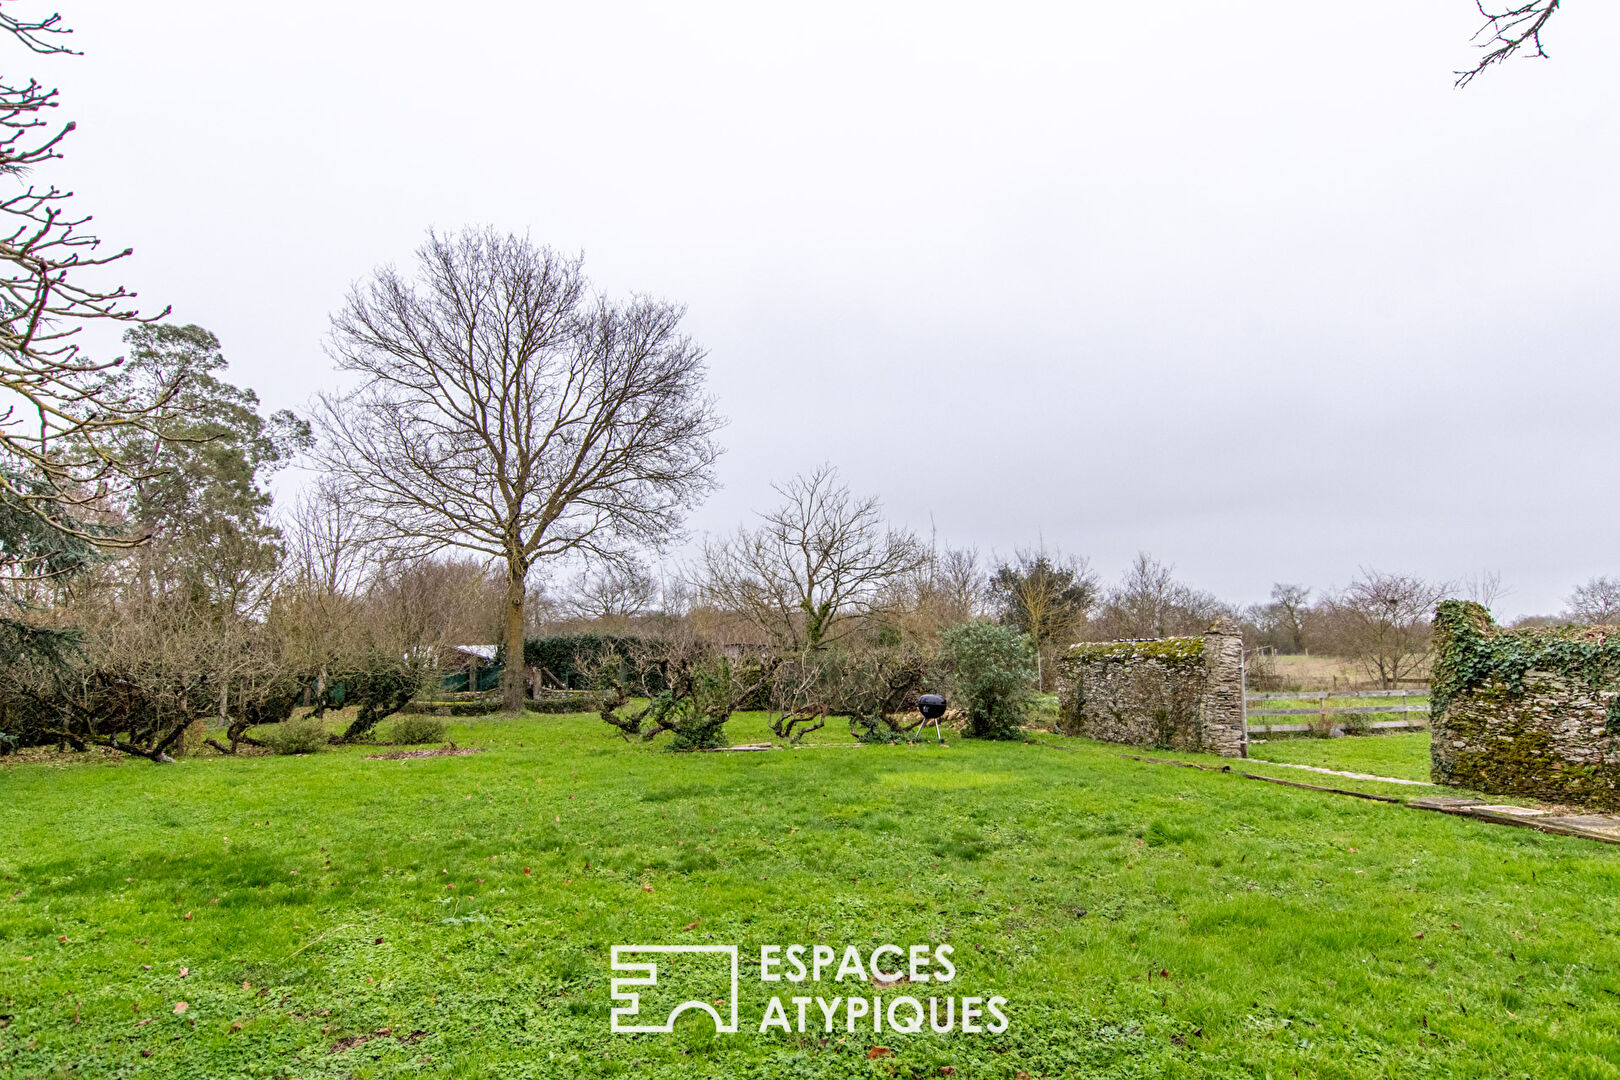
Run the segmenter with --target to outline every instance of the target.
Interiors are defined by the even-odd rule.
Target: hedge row
[[[524,650],[524,666],[539,669],[548,684],[559,684],[569,690],[589,690],[606,688],[592,685],[591,677],[580,668],[579,659],[617,655],[624,662],[645,639],[636,636],[584,633],[573,633],[526,639]],[[640,674],[650,689],[659,690],[666,688],[661,673],[654,668]],[[502,655],[496,663],[505,661]]]

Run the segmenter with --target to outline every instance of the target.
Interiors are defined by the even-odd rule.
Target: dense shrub
[[[312,753],[327,745],[331,740],[324,720],[316,716],[307,716],[288,720],[258,729],[255,733],[256,738],[275,753],[285,755]]]
[[[1027,637],[1012,627],[974,621],[948,629],[941,636],[941,659],[951,682],[953,703],[967,714],[965,736],[990,739],[1020,739],[1020,725],[1034,699],[1035,653]]]
[[[397,718],[391,723],[389,742],[401,745],[417,745],[440,742],[445,738],[447,726],[443,720],[436,717],[420,715],[405,715]]]
[[[603,678],[603,666],[599,661],[605,657],[619,657],[623,666],[630,665],[628,657],[645,655],[655,651],[657,643],[649,639],[630,635],[575,633],[526,639],[524,649],[524,665],[539,670],[548,684],[557,683],[570,690],[604,690],[612,688]],[[612,681],[633,683],[656,692],[668,688],[662,670],[655,664],[640,663],[637,670],[616,671]],[[504,663],[504,651],[497,659],[497,663]]]
[[[497,699],[473,699],[471,700],[435,700],[410,702],[398,710],[401,715],[472,716],[487,716],[501,712],[501,702]]]
[[[593,713],[598,711],[603,701],[604,694],[592,691],[547,691],[534,698],[526,699],[524,707],[529,712],[539,714]]]

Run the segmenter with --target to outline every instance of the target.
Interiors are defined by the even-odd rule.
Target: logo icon
[[[613,971],[640,972],[639,976],[612,978],[609,991],[613,1000],[624,1003],[611,1010],[611,1031],[615,1033],[671,1033],[678,1015],[690,1008],[706,1012],[715,1020],[717,1033],[734,1033],[738,1031],[738,950],[736,945],[616,945],[611,948],[610,962]],[[711,1003],[701,1000],[687,1000],[674,1007],[662,1025],[650,1024],[621,1024],[621,1020],[639,1019],[640,994],[626,987],[658,987],[658,965],[654,958],[639,963],[624,958],[633,954],[713,954],[729,957],[730,990],[727,1002],[729,1006],[729,1022]]]

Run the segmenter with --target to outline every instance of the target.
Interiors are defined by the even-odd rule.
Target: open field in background
[[[980,743],[689,755],[622,743],[591,716],[454,722],[450,735],[476,756],[374,761],[364,746],[303,757],[198,758],[160,769],[142,762],[0,766],[0,1015],[3,1076],[302,1077],[924,1077],[950,1065],[959,1077],[1620,1077],[1620,861],[1611,847],[1210,773],[1128,761],[1117,746],[1042,737],[1061,746]],[[1013,1026],[1004,1036],[716,1034],[688,1013],[673,1036],[609,1036],[607,951],[612,944],[666,942],[782,943],[954,943],[958,994],[1005,994]],[[1414,758],[1418,735],[1267,744],[1268,753],[1365,752]],[[743,968],[743,1018],[756,1026],[766,989]],[[730,727],[734,743],[764,739],[764,717],[748,713]],[[870,1060],[873,1043],[897,1053]]]
[[[1340,657],[1299,655],[1277,655],[1264,658],[1262,662],[1276,678],[1278,690],[1295,689],[1305,691],[1366,689],[1377,688],[1376,679],[1370,678],[1365,668],[1356,661]],[[1427,683],[1428,671],[1426,665],[1409,679],[1402,681],[1402,686],[1419,686]],[[1250,689],[1262,689],[1257,685]],[[1262,665],[1256,664],[1257,671]]]

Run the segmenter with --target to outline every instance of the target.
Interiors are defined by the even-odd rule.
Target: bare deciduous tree
[[[1598,576],[1577,587],[1566,601],[1568,608],[1568,618],[1572,621],[1590,625],[1620,625],[1620,579]]]
[[[1145,552],[1140,552],[1119,583],[1107,594],[1096,622],[1096,628],[1108,636],[1120,638],[1153,638],[1201,633],[1218,616],[1233,612],[1210,594],[1187,586],[1175,578],[1173,565],[1163,563]]]
[[[108,438],[137,427],[155,432],[167,416],[172,384],[146,395],[117,377],[121,360],[96,361],[82,354],[77,338],[87,323],[142,321],[127,304],[135,296],[122,287],[106,288],[97,283],[98,270],[125,257],[130,250],[102,254],[99,240],[85,231],[90,216],[75,216],[66,205],[71,193],[21,180],[37,166],[57,158],[73,123],[56,126],[45,115],[58,106],[57,92],[31,79],[25,84],[0,83],[0,175],[23,182],[21,189],[0,197],[0,500],[46,521],[51,528],[105,546],[130,545],[143,539],[86,526],[80,514],[131,479],[134,467],[108,446]],[[56,15],[30,21],[0,13],[0,37],[43,56],[72,53],[59,39],[67,32]]]
[[[478,559],[465,557],[401,558],[387,560],[379,565],[368,582],[365,597],[365,633],[377,647],[391,654],[434,653],[451,646],[486,644],[504,629],[501,609],[505,594],[505,575]]]
[[[680,329],[682,308],[640,296],[621,304],[592,296],[580,264],[525,239],[485,229],[445,237],[432,232],[418,253],[413,277],[386,266],[354,290],[334,320],[330,346],[339,369],[359,375],[359,386],[346,394],[323,397],[319,416],[327,464],[362,500],[362,513],[374,533],[407,551],[465,548],[504,562],[507,581],[503,638],[510,658],[502,690],[508,709],[522,706],[524,606],[530,569],[538,562],[576,551],[608,562],[622,557],[630,544],[658,548],[677,534],[686,510],[711,489],[719,417],[704,389],[703,353]]]
[[[323,693],[330,674],[350,650],[364,616],[364,589],[369,568],[366,539],[358,519],[343,492],[330,477],[322,478],[304,492],[287,517],[283,530],[288,542],[280,585],[270,613],[270,625],[281,643],[287,660],[296,671],[314,673],[316,695]]]
[[[1297,654],[1305,652],[1305,624],[1310,611],[1310,596],[1312,591],[1309,587],[1286,583],[1275,583],[1271,589],[1270,602],[1263,611],[1268,627],[1282,637],[1285,645],[1291,652]]]
[[[1430,629],[1435,606],[1451,587],[1445,583],[1433,583],[1417,577],[1363,569],[1360,576],[1340,594],[1324,604],[1343,652],[1359,661],[1368,675],[1386,689],[1394,689],[1400,680],[1414,677],[1422,671],[1428,655]]]
[[[1500,572],[1493,570],[1483,570],[1477,573],[1468,575],[1463,582],[1463,587],[1468,599],[1477,603],[1488,609],[1493,608],[1499,600],[1513,591],[1504,586]]]
[[[1529,0],[1499,9],[1486,6],[1484,0],[1476,0],[1476,7],[1485,21],[1473,39],[1486,51],[1471,69],[1456,72],[1456,86],[1464,87],[1491,66],[1502,62],[1522,50],[1530,49],[1532,58],[1547,58],[1541,36],[1548,22],[1560,6],[1561,0]]]
[[[942,630],[984,615],[986,608],[987,580],[977,549],[944,547],[930,544],[924,559],[913,572],[894,579],[876,603],[885,624],[896,629],[903,641],[926,647],[933,646]]]
[[[621,628],[637,617],[647,614],[658,603],[660,591],[659,584],[649,569],[638,561],[629,560],[619,565],[609,565],[593,572],[584,572],[575,580],[564,601],[567,608],[574,617],[614,628]]]
[[[713,606],[742,615],[780,647],[797,652],[813,651],[843,638],[859,617],[871,614],[890,584],[919,569],[928,554],[914,533],[887,525],[877,497],[855,498],[830,464],[773,487],[785,501],[762,516],[763,524],[757,529],[740,528],[731,538],[706,542],[695,586],[704,600]]]

